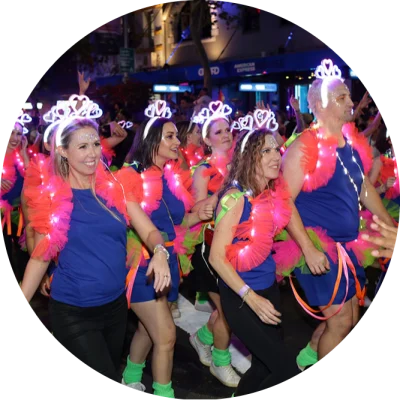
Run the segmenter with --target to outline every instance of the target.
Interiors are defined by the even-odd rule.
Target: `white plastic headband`
[[[202,124],[202,136],[205,140],[207,133],[207,129],[211,121],[222,118],[229,122],[228,118],[232,112],[232,108],[225,104],[220,101],[213,101],[209,103],[208,108],[203,108],[197,116],[193,117],[193,122],[196,123]]]
[[[149,130],[155,121],[160,118],[168,118],[168,119],[172,117],[172,113],[169,107],[167,107],[165,100],[156,100],[155,102],[150,104],[144,111],[145,116],[149,117],[150,119],[146,124],[144,131],[143,137],[143,141],[145,140],[148,134]]]
[[[333,64],[332,60],[328,59],[324,59],[321,63],[316,69],[315,75],[317,79],[322,79],[321,92],[322,108],[326,108],[328,104],[328,84],[333,80],[340,80],[343,82],[341,70],[337,66]]]
[[[61,135],[66,126],[73,120],[71,119],[79,118],[96,119],[102,116],[103,112],[99,107],[99,105],[90,100],[87,96],[83,95],[82,96],[74,94],[70,96],[67,102],[57,102],[56,106],[52,107],[50,111],[43,117],[46,122],[50,122],[51,124],[46,130],[44,136],[44,140],[46,143],[51,129],[58,125],[55,142],[57,147],[61,146]],[[78,102],[82,102],[81,107],[76,108]]]
[[[242,130],[248,130],[248,132],[243,139],[241,146],[241,153],[243,153],[247,143],[251,135],[257,130],[263,128],[272,132],[274,132],[278,129],[279,125],[276,121],[274,112],[268,110],[256,109],[253,114],[253,116],[247,115],[244,117],[238,119],[240,125]],[[254,124],[257,126],[253,129]]]
[[[22,126],[23,132],[23,134],[27,134],[29,132],[27,128],[25,126],[26,123],[30,123],[32,120],[32,119],[29,115],[25,113],[21,110],[19,115],[17,119],[16,118],[16,123],[18,123]]]

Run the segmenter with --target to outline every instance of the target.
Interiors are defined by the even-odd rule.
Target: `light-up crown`
[[[49,134],[52,130],[54,128],[63,122],[67,123],[74,118],[83,118],[96,119],[102,116],[103,113],[98,104],[94,102],[84,95],[77,95],[75,94],[70,96],[67,101],[57,101],[57,105],[52,107],[43,117],[44,121],[50,124],[45,130],[43,139],[45,143],[47,143]],[[57,129],[56,144],[57,147],[61,145],[61,133],[62,129]],[[80,106],[78,108],[78,102],[81,102]]]
[[[239,118],[238,122],[240,126],[240,130],[248,130],[248,132],[243,139],[241,146],[241,152],[242,154],[248,141],[251,135],[257,130],[262,129],[266,129],[272,132],[276,131],[279,126],[276,121],[274,112],[269,109],[256,109],[253,114],[253,116],[249,115]]]
[[[321,63],[316,69],[315,76],[316,74],[316,78],[324,80],[327,79],[331,80],[332,79],[341,79],[342,75],[341,71],[337,66],[333,64],[332,60],[328,59],[324,59]]]
[[[232,114],[232,108],[225,104],[220,101],[213,101],[209,103],[208,108],[204,108],[193,118],[193,122],[198,123],[203,125],[202,130],[202,135],[204,140],[207,134],[207,130],[209,123],[213,120],[217,119],[222,118],[229,121],[228,117]]]
[[[29,123],[33,120],[32,119],[29,115],[25,113],[21,110],[19,115],[17,119],[16,118],[16,123],[18,123],[22,126],[23,130],[23,134],[27,134],[29,132],[27,128],[26,129],[25,124]]]
[[[328,96],[328,88],[329,82],[337,79],[343,82],[342,74],[339,68],[335,65],[333,63],[330,59],[324,59],[321,63],[316,69],[316,73],[315,74],[317,79],[322,79],[321,92],[322,107],[325,108],[327,107],[329,99]]]
[[[146,108],[144,112],[145,116],[149,117],[151,119],[147,123],[145,127],[143,136],[143,140],[145,140],[148,134],[150,128],[153,124],[158,118],[168,118],[168,119],[172,117],[172,113],[169,107],[167,107],[167,103],[163,100],[157,100],[152,103]]]
[[[130,121],[126,121],[122,120],[117,122],[119,123],[118,124],[124,129],[130,129],[133,125],[134,124]]]

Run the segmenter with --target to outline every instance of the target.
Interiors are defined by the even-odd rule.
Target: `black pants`
[[[122,354],[127,322],[127,313],[128,309],[124,293],[114,301],[104,305],[96,307],[78,307],[59,302],[51,298],[49,302],[49,307],[50,321],[53,333],[55,337],[63,346],[80,360],[98,372],[113,380],[120,382],[121,378],[118,373]]]
[[[18,243],[20,238],[17,236],[17,232],[18,228],[15,224],[11,224],[11,228],[12,234],[10,235],[7,234],[7,225],[5,224],[3,231],[3,236],[8,257],[17,281],[21,282],[28,262],[30,257],[27,251],[23,251]]]
[[[238,387],[235,396],[245,395],[271,387],[288,379],[299,373],[294,358],[289,356],[284,344],[281,327],[263,323],[247,304],[242,305],[242,301],[240,297],[228,287],[220,281],[219,286],[222,306],[227,322],[232,330],[252,354],[252,362],[250,367],[241,379]],[[280,310],[280,294],[277,282],[269,288],[261,291],[254,291],[259,295],[269,300],[279,312]]]

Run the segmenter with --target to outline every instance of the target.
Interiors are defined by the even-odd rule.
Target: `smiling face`
[[[281,156],[279,146],[274,137],[269,133],[265,138],[263,145],[261,149],[261,156],[259,164],[256,169],[256,174],[258,179],[261,184],[260,187],[264,187],[267,186],[270,180],[273,180],[278,178],[281,165]]]
[[[21,143],[23,133],[23,129],[21,125],[17,123],[16,122],[13,129],[8,143],[7,150],[12,151],[16,149]]]
[[[69,170],[76,175],[84,178],[94,174],[95,172],[101,156],[101,147],[99,135],[95,129],[91,127],[83,127],[72,133],[67,149],[59,148],[60,154],[68,160]]]
[[[156,156],[155,157],[154,164],[159,165],[163,164],[171,159],[176,160],[178,157],[178,153],[180,142],[177,135],[177,129],[173,122],[168,122],[163,125],[161,139]]]

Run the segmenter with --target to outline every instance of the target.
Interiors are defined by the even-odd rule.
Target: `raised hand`
[[[91,80],[89,77],[85,82],[84,75],[84,73],[78,71],[78,77],[79,91],[79,95],[84,95],[86,92],[90,84]]]

